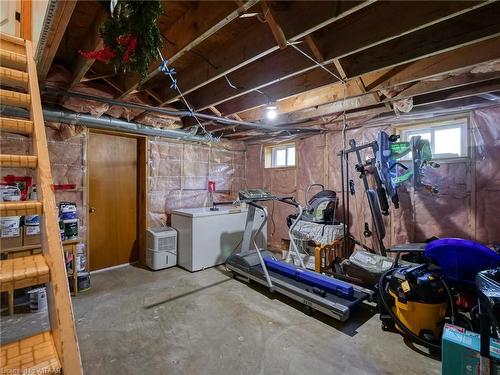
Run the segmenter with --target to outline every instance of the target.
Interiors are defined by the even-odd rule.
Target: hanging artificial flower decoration
[[[78,51],[81,55],[88,59],[95,59],[102,62],[114,65],[116,69],[125,73],[134,72],[144,77],[149,71],[150,64],[157,60],[157,52],[162,46],[162,36],[156,22],[162,13],[162,7],[160,1],[136,1],[112,0],[110,4],[112,17],[104,22],[100,28],[100,35],[104,42],[104,48],[96,51]]]

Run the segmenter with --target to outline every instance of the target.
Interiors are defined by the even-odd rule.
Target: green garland
[[[117,54],[108,61],[124,73],[131,72],[135,72],[139,74],[143,77],[149,73],[149,67],[154,61],[159,60],[158,50],[162,50],[162,35],[157,25],[157,21],[163,10],[160,1],[129,1],[119,0],[114,10],[113,16],[102,24],[100,28],[100,34],[106,46]],[[128,51],[129,44],[127,40],[123,43],[118,42],[128,37],[135,40],[133,49]]]

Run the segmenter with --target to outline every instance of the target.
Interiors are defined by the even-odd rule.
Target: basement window
[[[296,162],[296,153],[295,144],[294,143],[290,144],[282,144],[274,146],[269,146],[265,147],[265,168],[275,168],[294,167]]]
[[[467,118],[461,118],[459,119],[423,124],[401,128],[400,131],[401,141],[410,141],[413,136],[420,136],[424,139],[429,140],[432,152],[433,159],[448,159],[468,157],[468,123]],[[411,153],[403,159],[407,160],[412,158]]]

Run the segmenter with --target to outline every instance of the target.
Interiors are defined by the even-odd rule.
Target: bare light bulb
[[[266,111],[266,115],[267,119],[272,120],[276,119],[277,115],[277,113],[276,109],[270,108],[269,107]]]

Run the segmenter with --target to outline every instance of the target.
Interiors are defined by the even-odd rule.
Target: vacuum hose
[[[401,321],[392,310],[388,302],[385,291],[385,285],[384,285],[386,278],[400,268],[391,268],[384,273],[380,278],[378,282],[378,286],[379,300],[386,311],[396,324],[402,331],[416,342],[427,347],[431,349],[440,350],[441,345],[436,344],[424,339],[417,335],[404,325]],[[454,323],[456,319],[454,305],[452,296],[450,291],[444,280],[440,278],[447,292],[451,308],[451,321]]]

